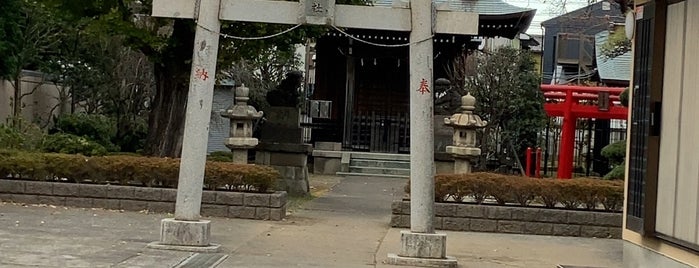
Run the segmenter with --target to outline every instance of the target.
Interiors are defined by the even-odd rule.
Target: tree
[[[5,77],[10,76],[13,68],[12,64],[11,57],[16,49],[16,45],[13,41],[18,40],[20,35],[21,12],[17,12],[22,9],[22,4],[21,0],[0,0],[0,4],[3,8],[0,11],[0,60],[0,76]]]
[[[466,88],[477,100],[476,113],[489,123],[485,129],[481,141],[482,153],[481,164],[485,161],[488,155],[495,156],[499,159],[516,158],[522,157],[527,147],[535,147],[538,143],[538,135],[545,125],[546,117],[543,108],[543,95],[539,88],[539,78],[535,69],[533,60],[529,52],[507,47],[502,47],[489,54],[482,53],[474,54],[476,67],[474,75],[466,79]]]
[[[26,0],[17,1],[6,0],[9,7],[3,6],[3,10],[0,14],[8,11],[16,13],[0,19],[0,24],[4,37],[0,44],[0,57],[3,63],[0,64],[0,79],[9,80],[13,88],[12,106],[13,124],[18,123],[17,119],[21,116],[22,100],[25,96],[31,95],[39,87],[36,87],[27,93],[23,92],[21,80],[22,69],[37,69],[41,63],[52,51],[60,40],[61,29],[56,18],[46,7],[43,3]]]
[[[292,46],[283,51],[275,48],[262,51],[257,55],[248,59],[240,59],[232,64],[222,71],[222,77],[234,80],[238,85],[245,84],[250,90],[250,97],[249,104],[263,111],[269,106],[266,100],[267,93],[279,84],[288,72],[299,69],[299,59]]]
[[[101,93],[109,88],[109,81],[110,72],[104,68],[111,61],[119,60],[118,55],[109,55],[107,46],[117,46],[99,34],[94,34],[87,31],[85,25],[79,25],[71,29],[67,29],[55,53],[45,62],[41,68],[46,73],[51,74],[50,81],[60,87],[59,95],[60,103],[70,100],[71,111],[75,111],[78,107],[90,114],[100,112],[104,102],[110,100],[104,99]]]
[[[602,55],[604,60],[612,59],[617,57],[623,55],[631,50],[631,41],[626,36],[625,31],[617,30],[610,33],[606,42],[600,47],[600,51]]]
[[[44,0],[57,9],[66,12],[66,16],[74,21],[79,21],[89,18],[93,27],[123,38],[124,44],[139,51],[151,59],[153,63],[153,72],[155,79],[155,93],[151,101],[151,111],[149,117],[149,127],[145,153],[158,156],[178,156],[181,150],[187,96],[195,27],[195,23],[191,20],[158,19],[150,17],[152,0],[110,0],[102,1],[80,0]],[[304,27],[274,39],[245,41],[221,38],[218,70],[227,70],[227,64],[246,58],[251,58],[260,52],[275,49],[284,51],[296,44],[304,42],[308,36],[314,36],[320,33],[317,27]],[[279,32],[289,27],[269,24],[234,22],[222,25],[222,32],[230,35],[247,36],[259,36]]]
[[[52,81],[63,88],[69,88],[69,94],[64,93],[58,98],[68,98],[72,99],[73,106],[79,106],[84,113],[105,115],[113,119],[116,124],[116,131],[113,142],[120,147],[122,151],[134,152],[142,149],[147,127],[148,105],[152,96],[154,86],[153,69],[151,62],[141,53],[123,45],[122,37],[106,35],[87,27],[73,29],[65,38],[59,53],[50,59],[43,69],[52,74]]]

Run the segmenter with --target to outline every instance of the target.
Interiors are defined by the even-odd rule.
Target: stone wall
[[[314,174],[333,175],[341,171],[342,149],[342,143],[326,142],[316,142],[313,149],[312,153],[313,161],[313,168],[312,170]]]
[[[583,237],[612,238],[621,238],[622,213],[584,211],[540,208],[488,205],[445,203],[435,203],[435,225],[436,229],[444,230],[505,233],[545,235]],[[393,201],[391,227],[410,228],[410,200]]]
[[[99,208],[120,210],[137,211],[147,210],[151,212],[162,213],[174,213],[177,189],[142,187],[49,182],[13,180],[0,179],[0,201],[35,204],[89,208]],[[204,191],[202,197],[201,215],[206,216],[266,220],[281,220],[286,216],[286,210],[287,196],[286,192],[265,193],[251,193],[216,191]]]

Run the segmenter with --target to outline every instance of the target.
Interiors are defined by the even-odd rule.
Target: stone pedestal
[[[263,142],[289,143],[296,144],[303,144],[303,130],[300,126],[300,110],[295,107],[273,107],[266,108],[265,113],[265,123],[261,126],[260,133],[260,140]]]
[[[454,156],[455,161],[454,164],[454,174],[472,173],[472,166],[470,160],[474,158],[480,156],[481,152],[480,148],[467,147],[451,146],[447,146],[446,151]]]
[[[462,174],[471,173],[472,171],[472,165],[468,158],[455,158],[454,169],[454,173],[457,174]]]
[[[307,167],[308,156],[312,151],[311,145],[307,144],[273,143],[262,142],[258,145],[256,155],[256,164],[269,166],[279,171],[282,177],[276,184],[276,190],[285,191],[293,195],[307,195],[310,189],[308,179],[308,165]]]
[[[282,177],[277,183],[277,190],[287,191],[290,195],[305,195],[309,194],[308,171],[307,165],[308,157],[312,152],[312,145],[303,143],[303,130],[300,126],[300,116],[299,109],[294,107],[270,107],[266,112],[266,121],[261,130],[261,142],[256,148],[256,164],[271,166],[273,168],[279,171]]]
[[[220,250],[220,245],[211,244],[209,239],[210,235],[210,221],[206,220],[192,221],[186,221],[171,219],[162,219],[161,224],[160,241],[148,244],[149,248],[187,251],[202,252],[216,252]]]
[[[388,263],[394,265],[406,265],[432,267],[458,267],[456,258],[446,256],[446,234],[426,233],[415,233],[408,231],[401,231],[401,246],[399,254],[388,254]]]
[[[441,152],[443,153],[435,153],[435,164],[436,174],[453,174],[454,172],[454,165],[455,161],[454,157],[450,154],[446,152]]]
[[[233,159],[233,163],[244,164],[246,164],[248,160],[248,150],[243,150],[245,149],[238,150],[234,149],[230,151],[232,151]]]

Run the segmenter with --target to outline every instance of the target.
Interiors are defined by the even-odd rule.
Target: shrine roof
[[[461,11],[478,13],[480,15],[506,15],[520,13],[536,12],[535,9],[524,8],[511,5],[500,0],[431,0],[436,4],[448,4],[451,9]],[[373,3],[376,6],[392,6],[394,2],[398,2],[402,0],[374,0]]]
[[[490,37],[500,37],[513,38],[519,34],[526,32],[536,12],[536,9],[518,7],[509,4],[501,0],[432,0],[435,5],[448,5],[449,8],[456,11],[471,12],[479,14],[479,36]],[[373,0],[373,6],[379,6],[390,7],[395,4],[400,5],[407,0]]]

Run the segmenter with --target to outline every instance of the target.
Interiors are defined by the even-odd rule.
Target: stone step
[[[363,167],[389,168],[407,169],[408,171],[410,168],[410,161],[385,160],[381,160],[361,159],[350,159],[350,166]]]
[[[352,152],[351,154],[351,158],[354,159],[377,160],[382,160],[403,161],[410,161],[410,155],[408,154],[399,154],[379,153],[357,152]]]
[[[377,174],[398,175],[409,176],[410,174],[410,169],[392,168],[374,167],[354,166],[350,166],[350,173],[369,174]]]
[[[381,174],[366,174],[362,173],[342,172],[337,172],[336,175],[343,176],[354,176],[373,177],[379,177],[398,178],[403,178],[407,179],[410,177],[407,175],[401,175]]]

